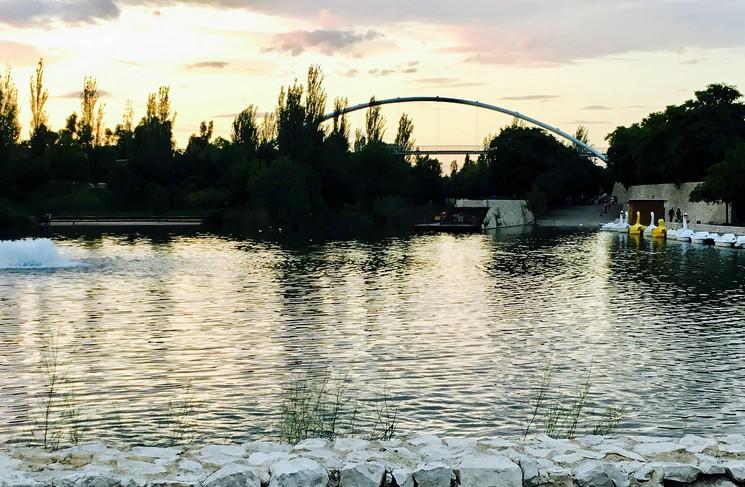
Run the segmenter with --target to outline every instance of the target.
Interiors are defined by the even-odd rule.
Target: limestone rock
[[[493,456],[482,455],[466,457],[462,460],[459,467],[460,478],[460,482],[463,487],[486,487],[490,486],[511,487],[521,487],[522,481],[522,472],[520,467],[507,458],[502,456]]]
[[[731,461],[724,463],[724,465],[726,472],[731,478],[737,482],[745,482],[745,461]]]
[[[640,444],[635,447],[634,451],[643,456],[649,458],[664,454],[682,451],[685,450],[685,447],[675,442],[667,441],[669,442],[653,442]]]
[[[297,458],[289,460],[285,460],[274,463],[270,468],[271,476],[269,487],[325,487],[329,481],[328,473],[324,467],[312,460],[304,458]]]
[[[370,442],[366,440],[349,438],[342,438],[338,439],[334,442],[334,450],[342,452],[347,452],[352,451],[363,450],[369,448]]]
[[[580,487],[628,487],[630,483],[628,477],[610,463],[596,462],[590,461],[582,464],[575,470],[575,475],[577,482]]]
[[[413,474],[410,470],[403,468],[394,468],[392,472],[392,476],[396,483],[400,487],[414,487],[414,481]]]
[[[443,442],[437,436],[431,435],[421,435],[410,438],[408,441],[409,444],[415,446],[435,446],[439,447],[443,446]]]
[[[368,463],[347,465],[341,469],[340,476],[340,487],[380,487],[385,479],[386,469],[382,464],[369,462]]]
[[[445,464],[440,462],[436,462],[434,463],[427,463],[418,465],[413,474],[414,481],[418,487],[450,487],[453,472],[452,468]]]
[[[687,452],[692,453],[701,453],[708,448],[716,445],[718,443],[716,441],[710,438],[706,438],[695,435],[688,434],[684,436],[679,440],[679,444],[685,448]]]
[[[205,487],[260,487],[261,483],[260,478],[256,471],[250,467],[243,465],[231,464],[223,467],[213,474],[208,477],[204,483]]]
[[[292,448],[293,451],[307,451],[325,448],[329,444],[328,440],[317,438],[312,439],[307,439],[302,441]]]

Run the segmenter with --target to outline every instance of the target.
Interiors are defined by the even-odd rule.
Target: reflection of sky
[[[349,378],[351,389],[365,398],[386,389],[401,408],[401,427],[450,434],[483,434],[520,431],[535,383],[548,360],[552,363],[554,390],[570,394],[589,371],[593,388],[590,406],[613,405],[627,408],[626,425],[642,431],[686,427],[688,431],[738,428],[744,401],[734,391],[745,385],[745,372],[739,364],[745,350],[742,338],[745,263],[736,250],[668,243],[660,246],[618,235],[525,229],[493,235],[431,235],[366,242],[334,242],[292,247],[203,236],[160,239],[109,237],[60,241],[62,248],[86,267],[53,271],[4,272],[0,287],[0,416],[12,419],[0,428],[0,439],[20,431],[29,399],[40,383],[34,371],[43,342],[58,329],[61,353],[84,417],[96,437],[155,439],[170,401],[179,400],[190,384],[200,431],[214,438],[237,439],[260,435],[274,424],[280,389],[301,370],[318,369]]]

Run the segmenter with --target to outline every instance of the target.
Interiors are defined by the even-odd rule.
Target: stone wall
[[[689,201],[690,194],[698,182],[682,183],[679,187],[673,184],[639,185],[626,188],[619,182],[614,185],[613,194],[625,208],[629,200],[635,199],[648,200],[665,200],[666,213],[664,216],[667,222],[667,210],[671,207],[676,209],[680,207],[682,212],[688,212],[691,223],[701,222],[703,224],[721,224],[725,222],[725,205],[721,204],[693,203]]]
[[[484,228],[489,229],[508,227],[522,226],[535,223],[535,219],[532,213],[527,209],[525,200],[502,200],[490,199],[480,200],[458,199],[455,204],[455,208],[488,208],[487,214],[484,220]]]
[[[677,438],[637,436],[598,437],[587,436],[572,440],[560,440],[541,435],[523,441],[497,437],[477,439],[467,438],[439,438],[428,434],[400,440],[370,442],[358,439],[341,439],[331,442],[321,439],[306,440],[296,445],[257,442],[229,445],[210,445],[179,448],[136,447],[124,451],[99,443],[73,447],[53,452],[30,448],[6,446],[0,450],[0,486],[157,486],[344,487],[518,487],[543,486],[566,487],[656,487],[660,486],[729,487],[745,484],[745,436],[704,437],[688,435]]]

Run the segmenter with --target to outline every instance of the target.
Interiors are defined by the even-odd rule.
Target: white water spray
[[[11,269],[56,268],[75,267],[80,265],[80,263],[68,259],[64,256],[50,239],[23,239],[21,240],[0,241],[0,269]]]

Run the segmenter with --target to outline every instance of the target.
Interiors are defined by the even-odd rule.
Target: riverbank
[[[56,485],[85,486],[143,485],[293,487],[311,486],[376,487],[382,486],[419,487],[481,486],[518,487],[536,486],[623,487],[685,485],[700,487],[726,487],[745,484],[745,435],[706,437],[687,435],[677,438],[630,436],[601,437],[588,435],[574,440],[554,439],[541,435],[524,440],[509,438],[439,438],[428,434],[400,440],[376,441],[343,438],[332,442],[322,439],[311,439],[292,445],[258,441],[231,445],[194,445],[186,447],[137,447],[121,450],[99,443],[76,446],[54,452],[39,449],[7,446],[0,449],[0,486]]]

